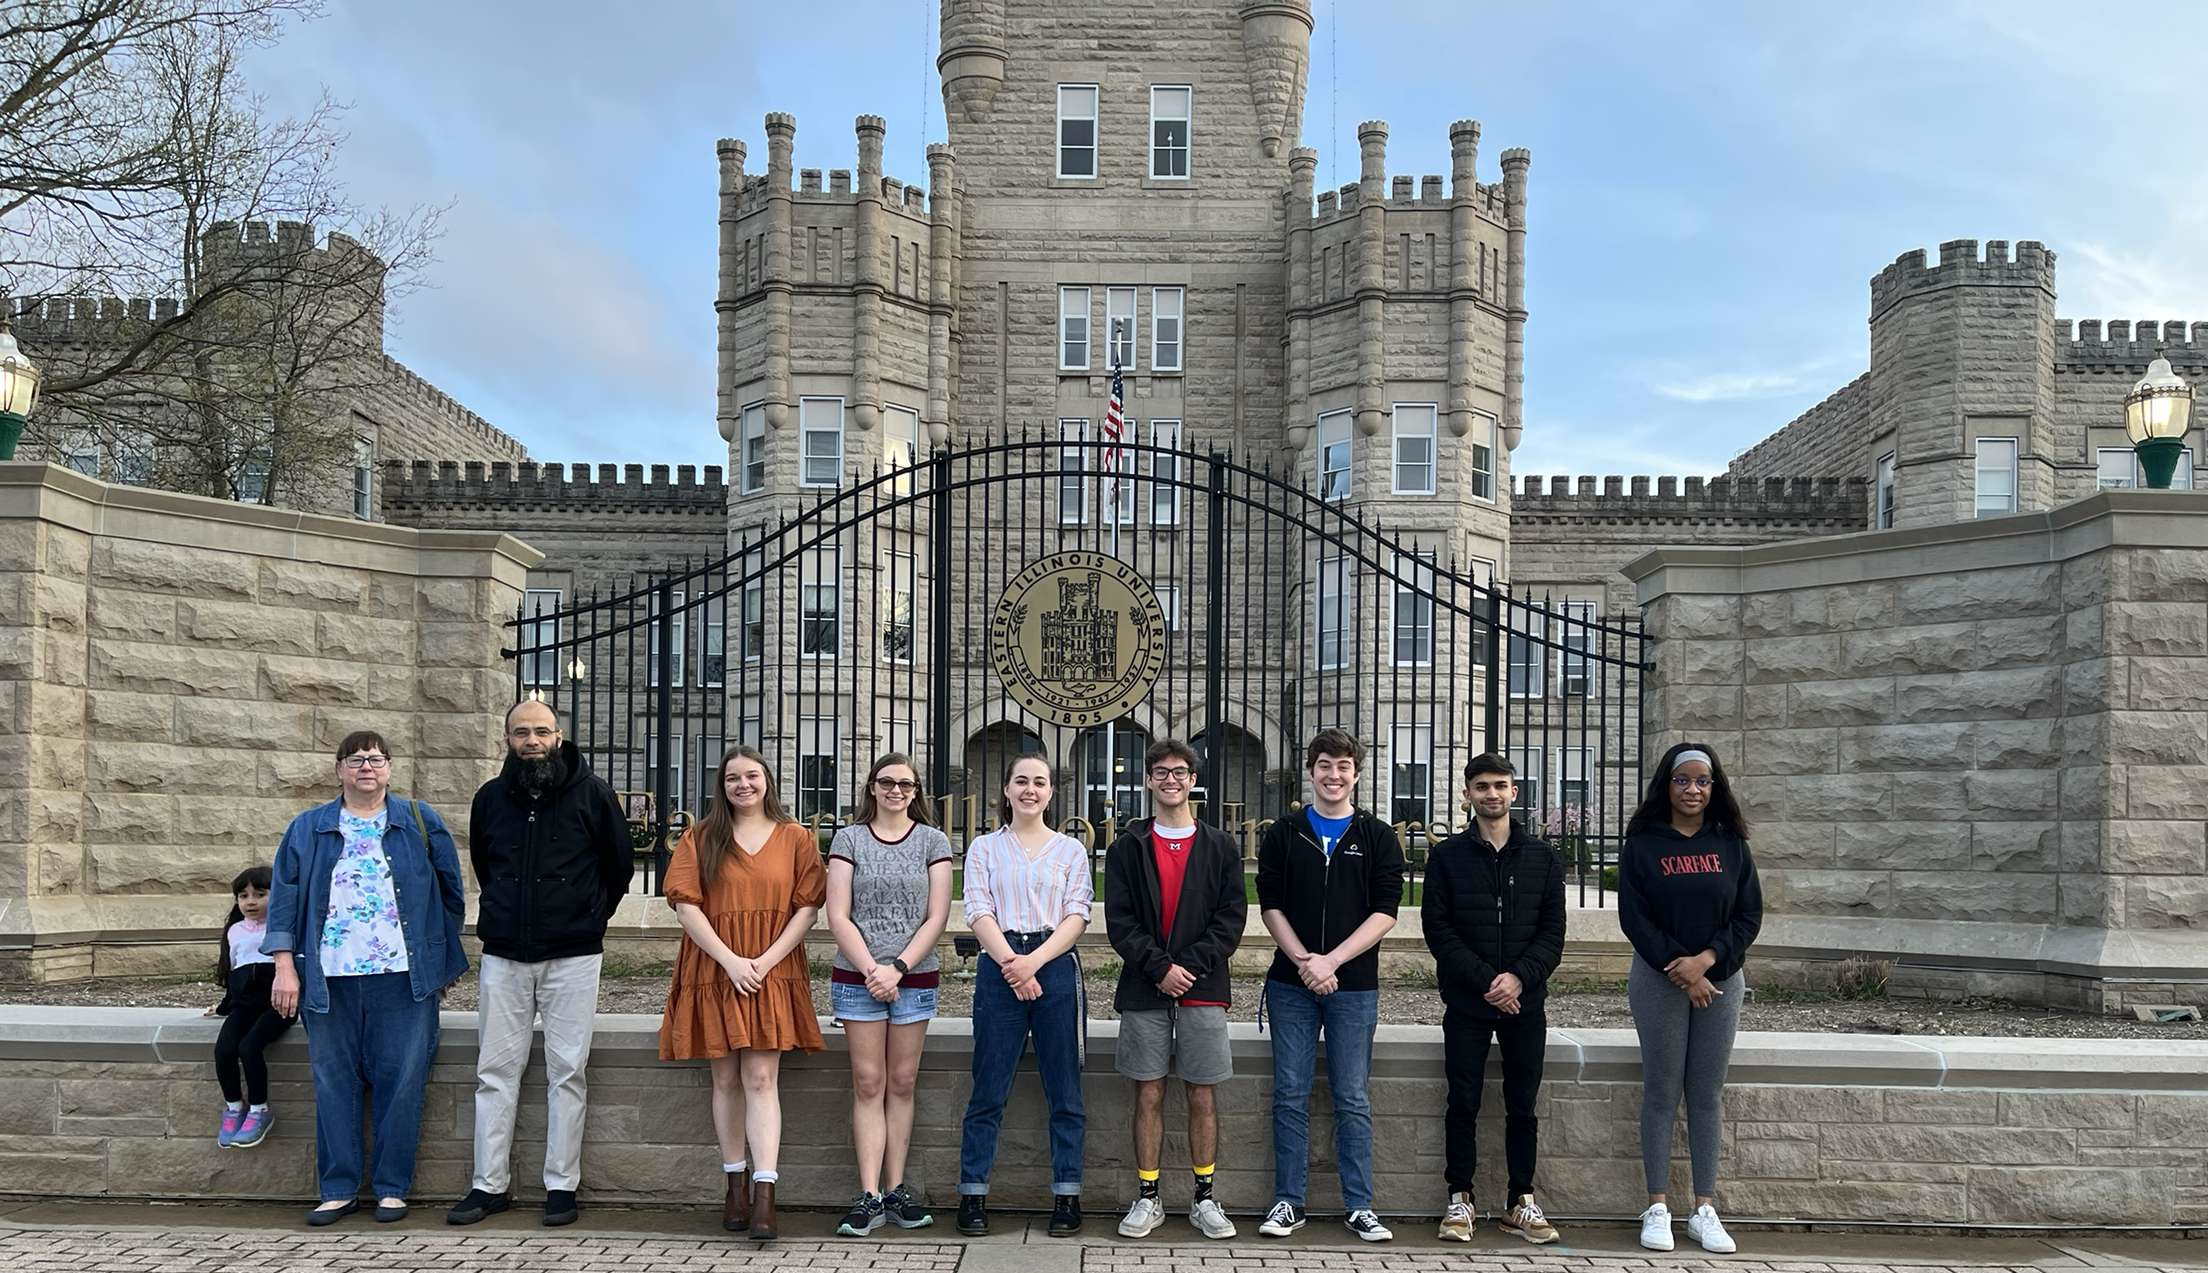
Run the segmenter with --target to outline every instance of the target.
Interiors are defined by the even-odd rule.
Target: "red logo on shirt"
[[[1659,859],[1661,874],[1666,876],[1719,873],[1723,871],[1721,856],[1715,853],[1668,856]]]

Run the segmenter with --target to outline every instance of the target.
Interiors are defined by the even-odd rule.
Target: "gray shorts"
[[[1115,1066],[1119,1074],[1139,1082],[1165,1079],[1170,1068],[1185,1083],[1203,1086],[1215,1085],[1233,1077],[1227,1009],[1219,1006],[1176,1006],[1126,1012],[1120,1016]]]

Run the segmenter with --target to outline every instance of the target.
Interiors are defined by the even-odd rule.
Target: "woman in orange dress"
[[[709,1059],[712,1076],[711,1108],[725,1173],[724,1228],[767,1241],[777,1236],[774,1191],[781,1127],[778,1076],[783,1051],[818,1051],[824,1045],[812,1001],[803,941],[825,899],[825,872],[815,834],[786,815],[773,776],[760,752],[741,744],[724,754],[708,814],[679,841],[667,869],[663,889],[684,931],[659,1038],[662,1060]]]

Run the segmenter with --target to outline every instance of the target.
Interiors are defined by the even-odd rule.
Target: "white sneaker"
[[[1371,1209],[1359,1209],[1349,1213],[1345,1220],[1346,1227],[1361,1240],[1372,1242],[1392,1241],[1394,1234],[1382,1224],[1376,1214]]]
[[[1160,1200],[1156,1198],[1137,1196],[1118,1226],[1118,1234],[1128,1238],[1146,1238],[1161,1225],[1165,1218],[1165,1212]]]
[[[1217,1240],[1231,1239],[1236,1236],[1236,1228],[1216,1199],[1206,1198],[1191,1206],[1190,1221],[1206,1238]]]
[[[1674,1240],[1671,1228],[1672,1219],[1665,1203],[1656,1203],[1649,1206],[1640,1216],[1641,1228],[1639,1237],[1640,1245],[1647,1249],[1658,1251],[1670,1251],[1674,1249]]]
[[[1450,1196],[1436,1236],[1439,1240],[1469,1243],[1473,1238],[1476,1225],[1476,1219],[1471,1194],[1467,1192],[1453,1192]]]
[[[1259,1234],[1270,1237],[1287,1237],[1304,1227],[1307,1218],[1303,1210],[1283,1200],[1275,1203],[1259,1226]]]
[[[1706,1252],[1721,1254],[1731,1254],[1737,1251],[1737,1245],[1724,1228],[1718,1215],[1712,1206],[1703,1203],[1687,1218],[1686,1225],[1689,1235],[1695,1238]]]

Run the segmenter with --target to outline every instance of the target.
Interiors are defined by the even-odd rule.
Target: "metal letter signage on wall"
[[[991,660],[1009,696],[1044,720],[1063,726],[1082,727],[1118,719],[1149,694],[1166,661],[1166,625],[1162,607],[1148,582],[1131,565],[1099,552],[1073,551],[1038,559],[1015,576],[996,608],[991,627]]]

